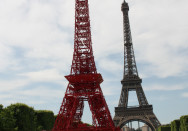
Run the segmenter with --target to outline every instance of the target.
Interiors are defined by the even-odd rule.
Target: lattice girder
[[[90,24],[89,15],[88,0],[75,0],[75,23],[74,46],[74,50],[72,63],[70,75],[64,77],[69,81],[69,82],[59,113],[55,122],[54,127],[52,131],[119,131],[120,129],[115,127],[113,122],[107,105],[102,92],[100,85],[103,81],[101,74],[97,73],[93,54],[91,36]],[[82,123],[81,120],[83,112],[84,106],[84,101],[88,101],[89,106],[92,116],[93,126],[88,127],[87,125]]]
[[[130,121],[139,120],[143,121],[151,127],[152,131],[154,131],[159,125],[160,127],[160,123],[159,121],[153,112],[153,110],[152,105],[149,105],[141,85],[142,81],[139,77],[137,70],[132,41],[128,12],[129,10],[128,2],[123,1],[121,9],[123,13],[123,17],[124,35],[124,69],[123,80],[121,81],[122,87],[121,93],[119,101],[118,107],[115,107],[115,115],[113,119],[115,125],[120,127],[121,128],[123,127],[126,122]],[[137,97],[139,104],[137,107],[129,107],[128,104],[129,92],[131,91],[136,91]]]

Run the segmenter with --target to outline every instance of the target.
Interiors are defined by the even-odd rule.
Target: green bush
[[[13,116],[13,113],[6,109],[7,108],[3,109],[3,107],[4,106],[0,105],[0,131],[16,131],[15,124],[16,126],[16,121]]]
[[[182,126],[181,124],[180,129],[180,131],[188,131],[188,126]]]
[[[179,131],[180,125],[180,120],[175,120],[171,122],[171,131]]]
[[[37,130],[40,131],[41,129],[44,130],[51,130],[53,127],[55,120],[54,113],[51,111],[41,110],[37,110],[39,111],[35,111],[36,116],[37,120]]]
[[[18,104],[12,104],[5,109],[7,110],[11,113],[13,117],[16,120],[15,125],[16,123],[15,128],[19,131],[36,131],[36,122],[35,122],[36,120],[35,113],[33,108],[21,103],[16,103]]]
[[[188,131],[188,126],[185,126],[184,129],[186,131]]]
[[[58,115],[55,115],[54,117],[55,121]]]
[[[171,131],[171,129],[170,125],[163,125],[157,128],[159,129],[156,130],[161,131]]]
[[[186,116],[181,116],[180,119],[180,131],[188,131],[188,115],[184,115]]]
[[[3,110],[3,106],[4,105],[0,104],[0,112]]]
[[[181,115],[180,120],[181,125],[186,126],[184,125],[188,125],[188,115],[184,115],[186,116],[182,116]]]

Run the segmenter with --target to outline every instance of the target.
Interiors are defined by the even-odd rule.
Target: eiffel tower
[[[115,126],[117,126],[121,128],[127,123],[131,122],[132,121],[140,121],[147,124],[152,130],[153,131],[159,126],[160,126],[160,122],[159,121],[153,112],[153,108],[152,105],[148,104],[148,102],[144,93],[143,89],[141,85],[142,81],[143,80],[139,77],[135,60],[133,47],[131,33],[128,14],[129,8],[128,4],[125,0],[122,4],[121,10],[123,13],[124,36],[124,69],[123,80],[121,81],[122,87],[120,98],[119,102],[118,107],[115,107],[115,116],[113,120],[115,124]],[[135,107],[128,107],[128,99],[129,91],[136,91],[137,97],[138,98],[139,106]]]
[[[75,0],[75,23],[74,46],[74,50],[72,63],[70,75],[64,77],[69,81],[69,83],[62,103],[52,131],[119,131],[120,129],[115,127],[112,119],[106,102],[101,89],[100,84],[104,81],[100,73],[97,73],[96,65],[95,64],[92,46],[91,33],[90,24],[89,9],[88,0]],[[92,114],[92,122],[93,120],[92,126],[88,126],[80,121],[82,117],[84,108],[84,102],[88,102],[90,110]]]

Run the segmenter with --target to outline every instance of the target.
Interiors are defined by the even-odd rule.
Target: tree
[[[18,104],[12,104],[5,109],[12,114],[13,118],[14,120],[15,118],[15,129],[17,129],[19,131],[36,131],[36,119],[35,112],[33,108],[21,103],[16,103]]]
[[[3,110],[3,106],[4,105],[0,104],[0,112]]]
[[[39,111],[35,111],[35,112],[37,119],[37,130],[38,130],[42,128],[44,130],[51,130],[53,127],[55,120],[54,113],[52,111],[42,110],[37,110]]]
[[[0,105],[0,130],[3,131],[16,131],[15,124],[16,126],[16,121],[13,116],[13,113],[8,110],[6,109],[8,108],[3,109],[3,105]]]

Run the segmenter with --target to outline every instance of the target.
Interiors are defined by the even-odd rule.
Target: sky
[[[32,107],[37,110],[51,110],[57,115],[68,83],[64,76],[69,75],[70,71],[73,54],[74,34],[74,12],[75,0],[0,0],[0,103],[5,107],[16,102],[24,103]],[[149,104],[153,104],[153,110],[159,121],[163,124],[169,123],[183,115],[188,115],[188,20],[188,0],[127,0],[130,7],[129,16],[136,62],[139,75],[142,79],[142,86]],[[123,77],[123,16],[121,10],[121,4],[123,0],[89,0],[92,39],[94,56],[98,72],[102,74],[104,81],[101,85],[102,90],[112,116],[114,116],[114,109],[118,104],[119,99],[122,86],[120,82]],[[88,118],[89,112],[87,101],[82,121],[91,123],[91,114]],[[138,103],[135,92],[130,92],[129,105],[135,105]]]

